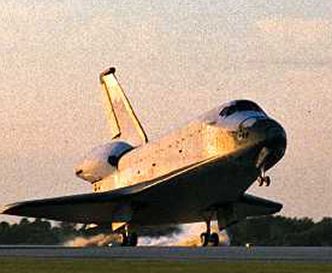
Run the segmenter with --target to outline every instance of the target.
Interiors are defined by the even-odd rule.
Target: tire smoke
[[[138,242],[138,246],[177,246],[196,247],[201,246],[200,234],[205,231],[205,223],[196,223],[194,224],[185,224],[181,226],[181,231],[167,236],[155,237],[139,237]],[[106,234],[102,233],[94,236],[86,237],[76,237],[64,243],[64,246],[71,247],[99,247],[113,245],[120,245],[121,243],[122,236],[118,234]],[[219,232],[216,223],[212,221],[211,226],[212,232],[218,232],[221,246],[230,246],[230,238],[226,230]]]
[[[64,246],[69,247],[98,247],[107,246],[111,244],[117,243],[120,244],[121,240],[121,235],[113,234],[98,234],[98,235],[86,237],[80,236],[67,241],[64,244]]]
[[[201,246],[200,234],[205,231],[206,227],[205,223],[195,223],[193,224],[185,224],[181,226],[181,232],[173,234],[169,236],[162,236],[157,238],[153,237],[139,237],[138,244],[140,246],[179,246],[196,247]],[[230,246],[230,238],[226,230],[219,232],[216,223],[212,221],[211,226],[212,232],[217,232],[219,235],[220,245],[226,246]]]

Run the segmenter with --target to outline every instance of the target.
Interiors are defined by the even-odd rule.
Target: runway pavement
[[[170,260],[196,260],[243,261],[288,262],[319,262],[332,263],[332,247],[254,247],[250,248],[240,247],[220,247],[196,248],[174,247],[114,247],[76,248],[49,246],[31,247],[33,246],[0,246],[0,257],[32,257],[55,258],[94,258],[117,259]]]

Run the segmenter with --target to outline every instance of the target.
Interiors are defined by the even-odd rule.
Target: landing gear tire
[[[264,179],[260,176],[257,178],[258,186],[261,187],[262,187],[264,183]]]
[[[270,186],[271,182],[271,180],[269,176],[266,176],[265,179],[265,186],[268,187]]]
[[[133,247],[137,246],[138,240],[138,235],[135,233],[131,233],[133,234],[130,234],[128,242],[129,246],[133,246]]]
[[[138,241],[138,237],[136,233],[131,233],[127,235],[126,234],[122,234],[123,238],[122,241],[121,246],[127,247],[129,246],[133,247],[137,246]]]
[[[219,246],[219,235],[216,233],[212,233],[210,236],[210,241],[213,247],[214,246]]]
[[[259,176],[257,179],[259,186],[260,187],[261,187],[265,184],[266,187],[269,187],[271,183],[271,178],[268,176],[263,176],[265,177]]]
[[[201,237],[202,246],[204,247],[211,246],[218,246],[219,244],[219,235],[216,233],[212,233],[212,234],[205,232],[203,233],[202,233],[200,237]]]
[[[210,235],[206,232],[205,232],[200,235],[202,246],[204,247],[208,246],[209,242],[209,239]]]
[[[121,246],[128,246],[128,236],[124,234],[122,234],[122,239]]]

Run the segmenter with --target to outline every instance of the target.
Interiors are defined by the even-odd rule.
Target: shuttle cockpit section
[[[249,100],[235,100],[221,106],[219,109],[217,120],[221,127],[233,132],[240,130],[245,121],[248,121],[249,123],[253,123],[257,120],[262,119],[267,119],[268,117],[266,113],[255,103]]]
[[[258,114],[266,116],[266,115],[262,109],[255,103],[251,101],[247,100],[235,100],[237,101],[233,101],[223,106],[219,114],[221,118],[226,118],[231,115],[238,112],[254,112]]]

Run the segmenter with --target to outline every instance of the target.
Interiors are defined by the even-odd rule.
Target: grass
[[[211,261],[203,262],[181,261],[159,261],[117,260],[95,259],[60,259],[4,258],[0,258],[0,273],[21,273],[73,273],[77,272],[82,273],[92,272],[103,273],[110,273],[114,272],[119,273],[136,273],[150,273],[154,272],[159,273],[184,272],[206,272],[211,273],[218,272],[229,273],[227,272],[236,273],[256,272],[259,273],[270,273],[274,272],[283,273],[302,272],[300,273],[332,272],[332,264],[327,264],[319,263],[315,264],[303,263],[276,263],[254,262],[221,262]]]

